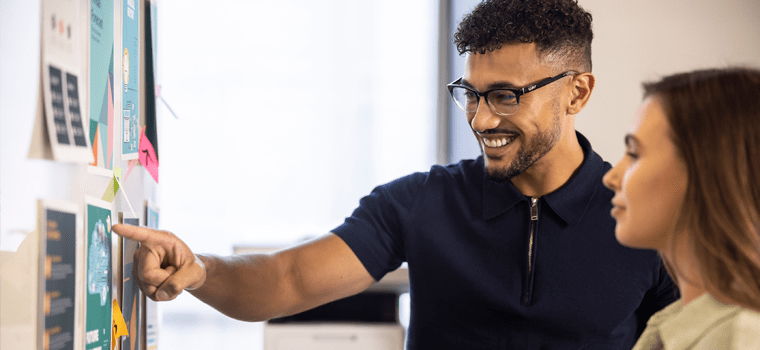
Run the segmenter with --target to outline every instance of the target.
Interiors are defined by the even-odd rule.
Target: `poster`
[[[133,266],[134,254],[138,247],[139,242],[121,237],[122,241],[122,255],[123,259],[122,266],[122,312],[129,335],[121,338],[121,350],[138,350],[142,331],[142,294],[134,280],[132,272]],[[132,218],[123,216],[120,212],[121,223],[132,225],[139,226],[139,218]]]
[[[153,229],[158,229],[159,212],[157,208],[153,202],[148,199],[145,203],[146,226]]]
[[[86,244],[85,248],[86,278],[85,346],[87,350],[92,349],[103,350],[110,349],[112,308],[111,301],[111,282],[112,276],[111,263],[111,226],[112,222],[111,211],[111,203],[87,196],[86,201]]]
[[[114,162],[113,158],[114,134],[114,10],[114,0],[91,0],[90,11],[90,89],[91,93],[90,100],[90,109],[89,134],[94,160],[90,165],[106,171],[94,171],[106,176],[110,176],[109,170],[113,170]]]
[[[39,200],[39,213],[40,251],[39,272],[40,280],[38,309],[41,314],[38,318],[38,344],[42,350],[66,350],[81,349],[81,325],[81,307],[80,288],[82,260],[80,255],[84,238],[82,234],[81,213],[77,204],[67,202],[48,200]]]
[[[89,124],[83,115],[87,113],[87,108],[81,106],[81,101],[87,101],[87,90],[82,79],[82,67],[85,65],[81,58],[84,30],[79,20],[78,3],[74,0],[42,0],[41,42],[41,65],[43,108],[53,156],[56,160],[70,162],[91,163],[93,160],[90,141],[85,130]]]
[[[143,297],[145,304],[145,314],[143,326],[145,336],[144,339],[145,342],[143,348],[149,350],[154,350],[158,349],[159,323],[159,318],[158,303],[150,299]],[[158,229],[158,224],[159,214],[158,210],[152,201],[145,201],[145,208],[146,226],[153,229]]]
[[[147,350],[158,350],[158,323],[159,325],[158,316],[158,303],[143,296],[143,301],[145,301],[145,310],[143,326],[144,333],[145,335],[143,348]]]
[[[155,1],[146,1],[144,14],[145,26],[145,88],[145,99],[143,102],[145,105],[145,135],[152,146],[155,157],[154,161],[158,162],[157,120],[156,91],[157,81],[156,77],[157,59],[156,55],[157,33],[157,7]],[[141,150],[144,147],[140,145]]]
[[[138,158],[139,132],[139,103],[138,99],[139,73],[139,23],[140,7],[137,0],[122,0],[122,7],[122,73],[123,85],[120,89],[122,93],[121,134],[121,160],[131,160]]]

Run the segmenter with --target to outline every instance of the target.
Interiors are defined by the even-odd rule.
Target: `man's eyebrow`
[[[494,89],[518,89],[522,88],[517,86],[509,82],[502,81],[500,82],[495,82],[488,85],[484,91],[486,91]],[[476,88],[473,85],[463,78],[462,77],[461,84],[474,89]]]

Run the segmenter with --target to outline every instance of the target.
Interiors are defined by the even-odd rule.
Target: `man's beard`
[[[506,182],[519,175],[540,159],[554,147],[559,141],[562,132],[561,128],[560,115],[555,110],[555,115],[552,126],[548,129],[541,131],[521,146],[512,162],[505,168],[497,168],[485,166],[485,170],[488,178],[493,181],[498,182]]]

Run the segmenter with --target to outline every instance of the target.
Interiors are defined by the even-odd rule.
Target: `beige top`
[[[696,350],[733,349],[760,349],[760,313],[734,305],[722,304],[706,292],[684,307],[682,300],[678,300],[652,316],[648,322],[645,330],[633,350],[683,350],[687,349]]]

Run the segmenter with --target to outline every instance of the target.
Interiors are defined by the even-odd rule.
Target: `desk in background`
[[[409,291],[408,272],[405,264],[389,274],[362,293],[326,304],[302,313],[268,321],[264,325],[264,350],[308,349],[319,350],[402,350],[404,346],[405,331],[399,320],[399,296]],[[239,246],[232,247],[234,254],[269,253],[285,247]]]

